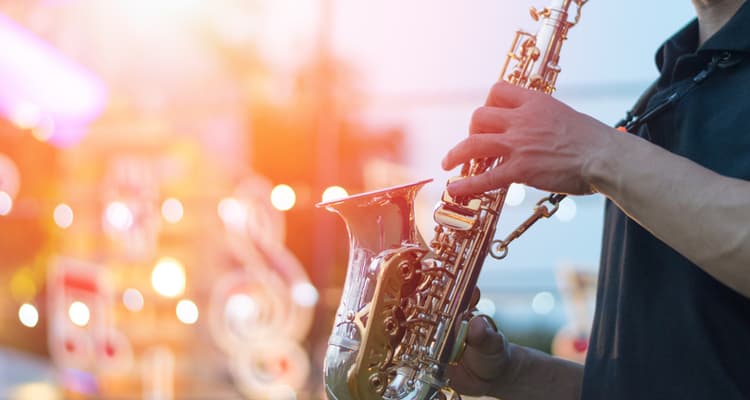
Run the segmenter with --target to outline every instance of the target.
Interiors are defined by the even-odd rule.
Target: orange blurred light
[[[39,318],[39,314],[37,308],[30,304],[26,303],[21,305],[18,312],[18,316],[21,323],[25,326],[30,328],[34,328],[38,324]]]
[[[179,296],[185,291],[186,279],[184,268],[178,260],[168,257],[164,257],[158,261],[152,272],[151,281],[153,287],[157,293],[165,297],[172,298]]]
[[[328,202],[341,199],[346,197],[350,194],[342,187],[338,186],[333,186],[326,188],[322,195],[322,202]]]
[[[177,304],[176,309],[176,314],[179,320],[183,323],[189,325],[195,324],[199,317],[199,311],[197,306],[192,300],[183,299]]]
[[[220,201],[218,207],[218,213],[223,222],[229,227],[231,227],[240,230],[244,227],[247,222],[248,216],[248,212],[247,207],[238,200],[231,197],[229,198],[225,198]]]
[[[130,288],[123,292],[122,300],[125,308],[131,311],[137,312],[143,309],[144,303],[144,299],[142,293],[136,289]]]
[[[284,184],[280,184],[273,188],[271,195],[271,202],[273,207],[281,211],[287,211],[291,209],[295,206],[296,202],[296,194],[292,187],[288,185]]]
[[[127,231],[133,225],[134,219],[133,213],[127,205],[122,202],[116,201],[108,204],[108,205],[105,211],[105,217],[108,224],[116,230],[121,231]]]
[[[0,216],[4,216],[9,214],[13,207],[13,200],[9,194],[3,191],[0,191]]]
[[[72,323],[78,326],[83,327],[89,323],[90,319],[90,312],[89,307],[85,304],[79,301],[74,301],[69,307],[68,311],[68,315]]]
[[[53,218],[57,226],[63,229],[67,229],[72,225],[74,218],[74,214],[72,208],[66,204],[62,203],[54,208]]]
[[[166,221],[173,224],[179,222],[183,217],[184,213],[184,209],[182,204],[179,199],[174,198],[170,198],[163,201],[161,209],[162,215]]]

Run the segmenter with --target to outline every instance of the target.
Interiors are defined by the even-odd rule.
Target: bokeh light
[[[291,209],[295,206],[296,202],[296,194],[293,188],[288,185],[284,184],[280,184],[273,188],[271,194],[271,202],[273,206],[277,209],[281,211],[287,211]]]
[[[306,307],[313,307],[317,303],[319,295],[317,289],[311,284],[307,282],[298,282],[293,285],[291,290],[292,292],[292,298],[295,303],[301,306]]]
[[[224,310],[225,317],[231,321],[247,322],[257,319],[259,312],[259,307],[256,301],[251,296],[241,293],[230,295],[227,301]]]
[[[21,323],[26,327],[33,328],[37,326],[39,319],[39,314],[37,309],[32,304],[25,303],[20,306],[18,313],[18,316]]]
[[[176,259],[168,257],[164,257],[159,260],[152,271],[151,278],[151,282],[153,287],[157,293],[165,297],[172,298],[179,296],[184,292],[186,283],[186,277],[183,265]]]
[[[55,207],[53,214],[53,218],[57,226],[63,229],[67,229],[71,226],[74,220],[74,213],[71,207],[67,204],[61,203]]]
[[[558,211],[554,214],[558,219],[563,222],[568,222],[572,221],[575,217],[577,213],[577,207],[576,203],[574,199],[570,197],[567,197],[560,202]]]
[[[542,315],[546,315],[553,311],[555,307],[555,299],[553,294],[549,292],[544,291],[536,294],[532,301],[532,310],[537,314]]]
[[[509,206],[517,206],[523,203],[526,196],[526,190],[524,185],[514,183],[509,186],[507,194],[505,198],[505,204]]]
[[[350,194],[342,187],[338,186],[333,186],[326,188],[322,195],[322,202],[328,202],[341,199],[346,197]]]
[[[132,288],[128,288],[123,292],[122,301],[126,309],[130,311],[137,312],[142,310],[144,305],[144,298],[142,294],[139,290]]]
[[[184,214],[184,210],[183,205],[181,201],[175,198],[167,198],[162,204],[161,210],[163,218],[170,223],[177,223],[182,220]]]
[[[0,216],[4,216],[9,214],[13,207],[13,200],[9,194],[4,191],[0,191]]]
[[[78,326],[82,327],[86,326],[89,322],[90,318],[90,312],[89,307],[85,304],[79,301],[74,301],[69,307],[68,311],[68,315],[72,323]]]
[[[248,209],[238,200],[232,197],[221,199],[218,205],[218,213],[223,222],[229,227],[238,230],[242,230],[247,222],[248,218]]]
[[[179,301],[176,307],[176,314],[179,320],[183,323],[189,325],[194,324],[198,321],[199,315],[199,311],[197,305],[191,300],[184,299]]]
[[[116,201],[108,204],[105,211],[106,222],[114,229],[120,231],[126,231],[132,227],[134,220],[133,214],[130,208],[123,202]]]

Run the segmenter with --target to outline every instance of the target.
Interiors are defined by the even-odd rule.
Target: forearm
[[[750,297],[750,199],[750,182],[722,176],[685,158],[678,156],[633,135],[613,134],[609,143],[584,166],[583,175],[595,190],[607,196],[632,218],[664,242],[718,280],[745,296]]]
[[[583,375],[583,366],[533,349],[511,344],[510,349],[510,355],[514,365],[512,377],[494,389],[493,396],[506,400],[579,400]]]

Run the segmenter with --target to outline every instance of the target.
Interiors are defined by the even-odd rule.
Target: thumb
[[[503,335],[496,331],[496,329],[488,320],[489,317],[477,316],[470,319],[466,342],[467,345],[475,349],[479,352],[486,355],[498,354],[504,352],[505,348],[505,339]]]

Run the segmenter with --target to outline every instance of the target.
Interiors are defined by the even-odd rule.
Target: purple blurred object
[[[0,14],[0,114],[19,125],[30,129],[36,127],[47,130],[42,136],[52,144],[62,147],[70,146],[79,142],[86,133],[88,124],[100,115],[104,108],[107,98],[105,84],[92,73],[63,54],[54,47],[4,15]]]

